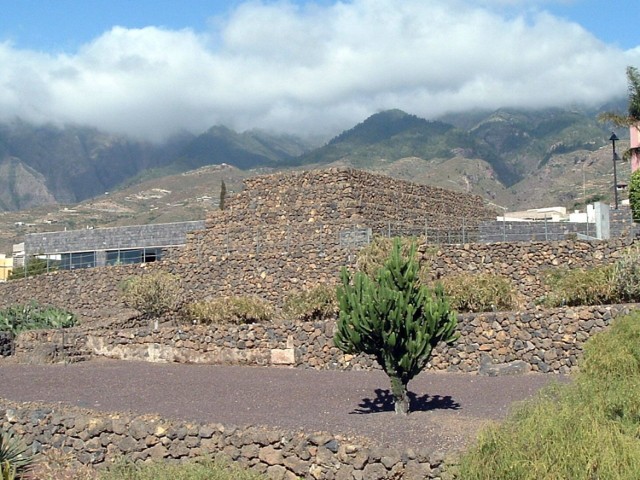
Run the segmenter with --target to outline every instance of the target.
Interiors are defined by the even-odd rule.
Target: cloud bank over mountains
[[[500,9],[500,1],[439,0],[355,0],[349,3],[301,6],[287,3],[242,2],[223,17],[211,18],[209,31],[169,30],[156,26],[130,30],[116,26],[73,53],[54,54],[16,49],[10,42],[0,43],[0,120],[7,121],[17,117],[34,122],[75,123],[156,140],[181,131],[200,132],[217,123],[240,130],[259,128],[299,134],[314,133],[331,134],[355,124],[374,112],[396,107],[429,119],[448,112],[479,108],[568,106],[574,104],[598,105],[626,94],[625,66],[640,65],[640,46],[626,51],[604,43],[580,26],[538,10],[522,10],[517,16]]]

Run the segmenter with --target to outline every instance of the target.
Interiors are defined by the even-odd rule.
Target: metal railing
[[[445,223],[441,217],[433,218],[426,215],[422,219],[413,222],[405,221],[379,221],[367,226],[359,222],[312,223],[306,222],[282,224],[272,223],[255,226],[238,225],[214,227],[215,234],[195,238],[195,244],[186,246],[194,251],[199,261],[205,260],[204,251],[222,256],[239,253],[253,259],[267,256],[314,252],[320,257],[340,249],[350,256],[360,248],[370,243],[375,236],[389,237],[406,236],[415,237],[418,242],[428,244],[451,244],[544,241],[551,241],[575,238],[595,238],[595,223],[553,222],[549,220],[523,222],[519,221],[476,221],[463,217],[452,217]],[[115,265],[160,260],[161,256],[156,249],[142,249],[138,252],[127,249],[104,252],[76,252],[69,254],[39,255],[37,259],[38,269],[33,268],[33,258],[20,268],[24,277],[54,270],[88,268],[100,265]],[[14,276],[21,276],[18,269],[14,269]]]

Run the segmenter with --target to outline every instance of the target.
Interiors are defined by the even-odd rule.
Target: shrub
[[[49,306],[42,306],[34,302],[23,305],[18,305],[7,308],[0,311],[0,331],[10,331],[14,336],[23,331],[37,329],[47,329],[68,328],[74,326],[76,322],[76,318],[74,314],[65,310]]]
[[[338,306],[335,287],[331,287],[324,285],[320,285],[308,290],[290,293],[286,296],[283,308],[283,313],[286,318],[293,320],[309,321],[331,317],[335,315],[338,311]]]
[[[412,246],[416,244],[416,239],[413,237],[400,237],[392,238],[375,236],[370,244],[360,250],[357,255],[356,264],[356,269],[368,276],[373,277],[377,274],[378,270],[383,267],[385,263],[392,251],[394,242],[398,241],[401,245],[401,254],[406,257],[410,253]],[[423,283],[428,277],[428,268],[426,265],[419,265],[418,277]],[[420,263],[420,258],[416,260]]]
[[[546,273],[545,283],[550,287],[551,291],[544,299],[545,304],[552,307],[564,305],[570,306],[606,304],[617,301],[617,295],[615,283],[615,268],[613,264],[586,269],[555,269]]]
[[[633,217],[634,222],[640,222],[640,170],[637,170],[631,174],[629,189],[629,201]]]
[[[615,264],[613,276],[616,293],[616,301],[633,302],[640,301],[640,246],[635,245],[628,248],[621,257]]]
[[[275,309],[271,303],[258,297],[252,296],[234,296],[202,301],[188,304],[185,309],[186,317],[191,323],[204,324],[206,325],[223,323],[242,324],[274,321],[275,313]]]
[[[552,386],[544,390],[535,398],[514,411],[506,421],[483,432],[475,445],[462,457],[460,478],[471,480],[498,478],[517,480],[558,479],[590,480],[597,479],[623,480],[639,478],[640,469],[640,444],[637,437],[640,426],[640,312],[630,316],[614,320],[610,329],[593,337],[586,343],[580,370],[571,384]]]
[[[512,282],[504,276],[485,273],[480,274],[467,274],[444,277],[441,281],[445,294],[449,297],[450,307],[457,311],[476,312],[514,310],[519,305],[518,296]]]
[[[31,257],[24,262],[26,262],[24,267],[18,267],[13,269],[8,277],[8,280],[14,280],[22,278],[30,277],[58,270],[58,263],[53,261],[36,257]]]
[[[169,313],[179,310],[183,303],[184,299],[184,295],[179,276],[165,272],[155,272],[139,276],[131,277],[125,280],[121,285],[121,289],[123,293],[123,300],[126,305],[137,310],[147,317],[154,318],[160,317]]]
[[[11,434],[0,431],[0,479],[5,480],[22,479],[32,469],[34,460],[33,455],[29,454],[27,448],[15,437]]]

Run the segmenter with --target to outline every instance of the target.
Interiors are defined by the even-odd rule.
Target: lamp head
[[[615,132],[612,132],[611,136],[609,140],[610,141],[614,142],[619,140],[620,139],[616,136]]]

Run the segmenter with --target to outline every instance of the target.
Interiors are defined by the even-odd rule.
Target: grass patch
[[[208,459],[200,459],[195,461],[177,464],[164,462],[154,462],[142,464],[135,464],[125,461],[117,463],[100,473],[99,480],[262,480],[267,478],[256,473],[233,466]]]
[[[208,300],[187,304],[184,309],[186,318],[190,323],[207,325],[228,323],[233,324],[242,324],[266,322],[270,322],[274,320],[275,316],[275,308],[271,303],[256,296],[237,296],[233,297],[227,297]]]
[[[640,245],[632,245],[626,249],[622,255],[615,264],[614,276],[617,295],[619,301],[632,302],[640,301]]]
[[[42,454],[32,470],[33,478],[40,480],[182,480],[267,480],[264,476],[228,463],[223,463],[207,458],[202,458],[180,463],[173,463],[158,460],[147,463],[134,463],[123,457],[114,463],[97,469],[84,465],[79,465],[70,454],[58,449],[52,449]]]
[[[640,246],[635,245],[626,249],[614,263],[607,265],[589,268],[573,269],[555,269],[547,272],[544,281],[551,291],[542,300],[543,304],[550,307],[566,306],[593,305],[640,301]]]
[[[449,300],[451,308],[460,312],[508,311],[516,309],[519,305],[518,296],[512,282],[504,276],[486,273],[466,274],[444,277],[440,281]]]
[[[534,399],[522,405],[502,424],[488,429],[482,433],[476,445],[463,456],[461,463],[461,479],[474,480],[498,478],[512,480],[566,479],[579,480],[630,480],[640,478],[640,442],[637,437],[640,432],[640,312],[617,320],[609,330],[595,336],[587,342],[580,370],[570,385],[554,385],[545,389]]]
[[[557,269],[547,272],[544,280],[551,292],[544,298],[543,302],[546,306],[553,307],[562,306],[597,305],[611,303],[617,298],[615,280],[615,266],[611,265],[586,269]]]
[[[308,321],[319,320],[335,316],[338,312],[338,304],[335,286],[319,285],[311,289],[289,293],[285,298],[283,309],[283,314],[286,319],[293,320]]]

